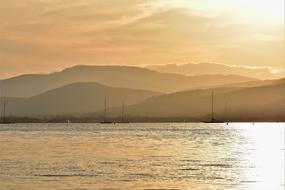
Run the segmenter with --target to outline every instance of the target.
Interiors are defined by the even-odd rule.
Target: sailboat
[[[114,122],[108,121],[107,116],[107,99],[105,96],[104,107],[104,120],[101,122],[99,123],[104,124],[109,124]]]
[[[204,121],[204,123],[224,123],[224,121],[215,119],[214,114],[214,90],[212,90],[211,97],[211,120],[207,121]]]
[[[2,117],[0,123],[1,124],[6,124],[7,123],[6,120],[6,101],[4,98],[3,103],[2,113]],[[1,100],[2,102],[2,99]]]
[[[225,117],[224,115],[224,120],[226,120],[226,124],[229,125],[228,114],[228,102],[226,102],[225,107],[225,115],[224,113]]]
[[[125,105],[123,101],[122,104],[122,108],[121,112],[122,110],[121,117],[121,121],[118,123],[129,123],[125,118]]]
[[[1,87],[0,100],[2,104],[3,101],[3,107],[1,106],[2,113],[2,117],[0,121],[0,124],[12,124],[12,122],[7,121],[6,118],[6,97],[5,99],[4,97],[2,101],[2,86]]]

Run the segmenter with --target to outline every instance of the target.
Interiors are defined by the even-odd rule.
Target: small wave
[[[199,166],[210,167],[215,167],[228,168],[232,168],[232,165],[224,164],[203,164]]]
[[[187,171],[196,171],[200,169],[194,168],[183,168],[185,169],[180,169],[178,170]]]
[[[62,175],[58,174],[55,175],[51,174],[45,174],[43,175],[33,175],[36,177],[96,177],[99,175],[91,174],[70,174],[70,175],[68,174],[64,175],[66,174]]]

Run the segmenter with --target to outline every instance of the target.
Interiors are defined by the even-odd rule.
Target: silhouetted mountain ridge
[[[73,115],[80,115],[94,113],[104,108],[104,103],[106,97],[107,99],[107,106],[110,107],[118,106],[122,104],[122,102],[127,105],[135,104],[150,97],[155,96],[161,95],[161,93],[150,91],[135,89],[122,88],[112,87],[107,86],[97,83],[81,82],[64,86],[64,87],[57,88],[49,91],[26,99],[22,98],[6,98],[6,109],[7,115],[20,116],[29,116],[31,117],[42,116]]]
[[[111,87],[96,83],[83,82],[67,85],[26,99],[22,98],[7,98],[7,115],[13,116],[44,117],[64,117],[66,116],[99,118],[102,117],[104,110],[104,103],[105,97],[107,97],[108,107],[108,116],[117,118],[121,116],[121,105],[123,100],[126,104],[125,108],[125,112],[128,118],[160,118],[160,121],[171,121],[171,118],[176,118],[178,122],[180,118],[192,118],[188,121],[203,121],[210,120],[211,112],[211,94],[214,89],[214,115],[216,119],[220,119],[226,121],[285,121],[285,83],[283,79],[273,81],[268,85],[266,80],[263,86],[251,87],[246,88],[240,87],[223,87],[212,89],[202,89],[183,91],[167,94],[163,94],[151,91],[123,88]]]
[[[127,66],[74,66],[76,67],[69,68],[62,71],[45,75],[24,75],[8,79],[2,81],[3,96],[12,97],[29,97],[60,87],[70,84],[80,82],[95,82],[110,86],[117,87],[131,88],[140,89],[163,92],[172,92],[196,88],[227,84],[233,83],[253,81],[255,79],[247,77],[243,77],[235,75],[213,75],[191,76],[180,75],[178,74],[161,73],[144,68]]]
[[[226,121],[285,121],[285,83],[280,79],[274,84],[262,86],[246,88],[233,87],[229,88],[218,88],[214,89],[214,114],[216,118]],[[212,89],[202,89],[198,90],[186,91],[162,95],[148,99],[136,105],[128,106],[126,109],[130,117],[138,116],[145,117],[169,118],[176,117],[185,117],[193,118],[197,121],[203,121],[210,120],[211,112],[211,99]],[[114,108],[112,111],[113,115],[119,114],[118,109]]]
[[[270,67],[255,66],[257,67],[243,66],[236,66],[213,63],[201,63],[195,64],[189,63],[187,64],[182,64],[178,65],[178,64],[155,65],[148,66],[147,68],[164,73],[172,73],[188,75],[197,75],[218,74],[233,75],[231,74],[250,77],[261,79],[276,79],[280,78],[285,77],[285,72],[284,70],[276,71],[278,70]]]

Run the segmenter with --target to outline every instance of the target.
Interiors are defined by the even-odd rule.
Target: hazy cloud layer
[[[186,1],[178,1],[138,0],[80,0],[11,0],[0,2],[0,15],[1,21],[0,30],[1,34],[0,45],[1,56],[0,69],[0,78],[10,75],[29,72],[50,72],[65,67],[78,64],[122,64],[137,65],[192,62],[214,62],[238,65],[255,65],[279,67],[284,67],[284,32],[283,23],[249,24],[240,20],[226,11],[220,13],[214,12],[207,13],[200,11],[195,4],[185,4]]]

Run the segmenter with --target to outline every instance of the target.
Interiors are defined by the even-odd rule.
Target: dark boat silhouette
[[[123,101],[122,103],[122,105],[121,110],[122,108],[121,113],[121,121],[117,122],[120,123],[130,123],[130,122],[126,120],[125,111],[125,105]]]
[[[211,97],[211,119],[208,121],[204,121],[204,123],[224,123],[224,121],[222,120],[216,119],[214,116],[214,90],[212,90]]]
[[[2,102],[3,101],[3,107],[1,106],[2,114],[2,116],[0,120],[0,124],[13,124],[14,122],[7,121],[6,116],[6,98],[3,97],[3,99],[2,101],[2,98],[3,86],[1,80],[0,83],[1,81],[0,94],[0,106]],[[1,111],[0,112],[1,115]]]
[[[6,118],[6,100],[4,97],[3,104],[3,113],[2,117],[0,121],[0,124],[12,124],[15,122],[8,121]]]
[[[103,121],[99,122],[102,124],[111,124],[115,122],[113,122],[108,120],[107,117],[107,99],[105,96],[104,107],[104,117]]]

